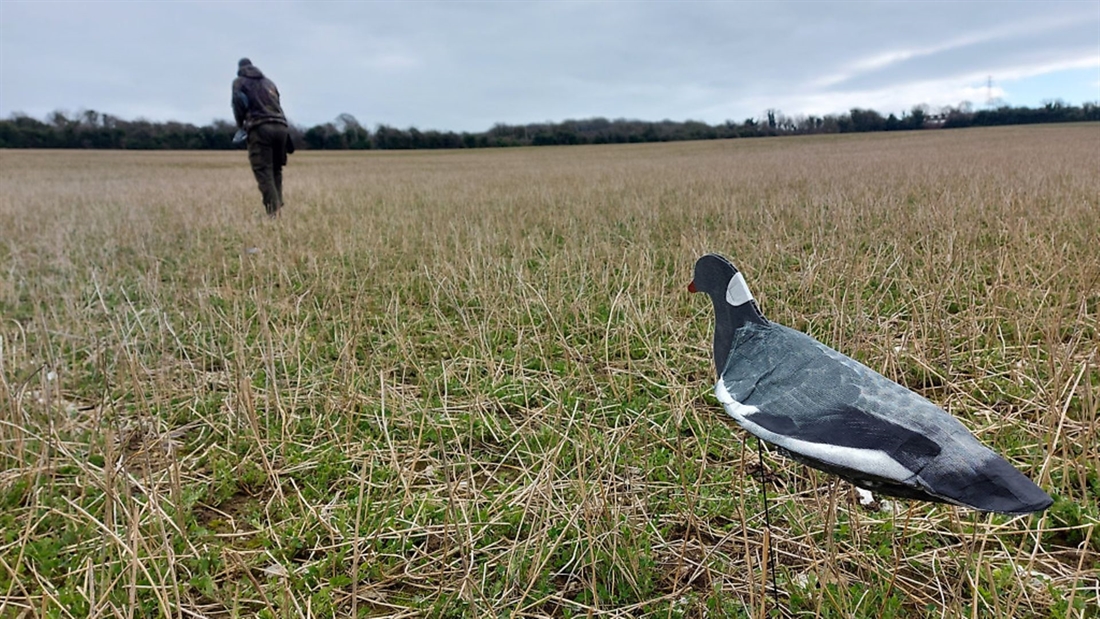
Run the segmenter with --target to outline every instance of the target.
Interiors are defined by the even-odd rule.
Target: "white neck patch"
[[[754,299],[741,273],[737,272],[731,279],[728,285],[726,293],[726,301],[734,306],[740,306]]]

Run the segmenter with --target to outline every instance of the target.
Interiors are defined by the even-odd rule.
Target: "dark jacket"
[[[232,88],[232,105],[237,126],[246,130],[258,125],[269,123],[287,124],[286,118],[281,107],[278,89],[272,81],[266,78],[258,68],[250,64],[239,67],[238,76],[234,81]]]

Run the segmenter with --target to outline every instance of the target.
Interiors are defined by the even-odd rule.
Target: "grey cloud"
[[[310,126],[349,111],[365,123],[481,131],[495,122],[532,122],[591,116],[720,120],[759,115],[765,107],[797,107],[838,94],[911,88],[915,83],[1014,70],[1021,66],[1063,61],[1090,49],[1100,65],[1100,4],[1089,2],[1033,3],[714,2],[328,3],[4,3],[0,40],[0,116],[19,110],[40,115],[56,108],[89,108],[122,115],[172,115],[178,120],[200,123],[229,116],[228,89],[239,57],[247,55],[279,84],[290,119]],[[933,49],[951,42],[977,40],[868,69],[867,60],[900,51]],[[1078,17],[1067,25],[1051,27],[1061,16]]]

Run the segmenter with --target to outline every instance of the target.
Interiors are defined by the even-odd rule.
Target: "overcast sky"
[[[289,120],[308,127],[350,112],[363,124],[481,132],[498,122],[523,123],[594,117],[720,121],[760,117],[770,107],[789,115],[837,113],[856,106],[899,113],[921,103],[937,108],[969,101],[982,108],[991,95],[1008,104],[1033,106],[1057,97],[1073,105],[1100,100],[1100,0],[1012,2],[444,2],[67,2],[0,0],[0,117],[19,112],[42,118],[51,111],[92,109],[129,119],[176,120],[198,124],[232,118],[228,93],[240,57],[247,56],[278,84]]]

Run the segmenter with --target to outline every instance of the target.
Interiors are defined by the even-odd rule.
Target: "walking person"
[[[282,168],[287,162],[287,153],[294,150],[288,139],[287,120],[281,107],[278,89],[247,57],[239,60],[237,76],[232,85],[232,107],[238,128],[246,132],[249,160],[260,190],[267,215],[271,218],[276,217],[283,205],[282,190]]]

